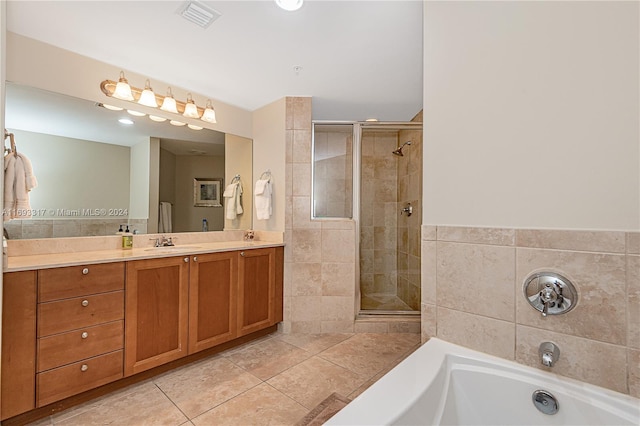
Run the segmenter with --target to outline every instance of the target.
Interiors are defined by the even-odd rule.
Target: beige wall
[[[560,360],[550,371],[640,397],[640,242],[640,191],[638,70],[639,40],[639,4],[635,2],[426,2],[424,10],[424,96],[425,104],[423,205],[422,262],[422,330],[424,338],[434,336],[539,368],[538,345],[546,339],[560,345]],[[573,279],[580,295],[577,307],[568,314],[543,318],[527,304],[521,289],[526,275],[537,269],[556,271]]]
[[[286,98],[282,98],[253,112],[253,184],[265,171],[270,170],[272,177],[272,216],[267,220],[257,220],[256,213],[253,214],[253,226],[254,230],[271,231],[283,231],[285,227],[285,166],[286,146],[290,145],[289,135],[285,131],[289,119],[286,113],[287,109]]]
[[[428,1],[424,8],[424,113],[425,117],[424,194],[425,206],[422,223],[431,224],[540,228],[633,230],[640,228],[640,139],[638,2],[460,2]]]

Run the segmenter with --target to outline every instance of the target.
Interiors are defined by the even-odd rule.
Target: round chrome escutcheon
[[[552,415],[557,413],[559,409],[559,405],[555,397],[550,393],[546,391],[542,390],[536,390],[532,395],[532,400],[535,407],[541,412],[548,415]]]

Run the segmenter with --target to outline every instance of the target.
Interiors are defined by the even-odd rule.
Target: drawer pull
[[[239,254],[243,257],[245,257],[245,252],[243,251]]]
[[[197,256],[194,256],[193,260],[195,261],[193,262],[197,262]]]
[[[87,267],[83,268],[82,273],[83,275],[87,275],[89,272],[89,268],[85,268]]]
[[[84,339],[88,338],[89,335],[88,332],[84,331],[86,332],[84,332],[81,334],[81,338]]]
[[[184,260],[185,263],[188,263],[189,262],[189,258],[187,257],[185,257]]]
[[[82,301],[81,304],[83,307],[87,307],[89,305],[89,301],[85,299],[85,300]]]
[[[88,365],[84,364],[81,367],[81,372],[86,372],[88,369],[89,368]]]

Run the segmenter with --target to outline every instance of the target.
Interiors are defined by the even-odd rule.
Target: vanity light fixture
[[[140,96],[138,103],[142,105],[154,108],[158,108],[158,105],[155,94],[150,86],[150,82],[147,78],[145,85],[145,87]]]
[[[107,104],[102,104],[103,107],[110,110],[117,111],[122,111],[123,109],[123,108]]]
[[[216,116],[211,100],[207,100],[205,108],[198,107],[189,92],[186,103],[174,99],[170,86],[167,90],[167,95],[163,96],[155,94],[150,85],[150,80],[146,80],[144,89],[140,89],[136,87],[130,86],[122,71],[121,70],[119,81],[105,80],[101,82],[100,87],[102,92],[107,96],[125,100],[149,107],[156,108],[160,105],[160,109],[175,114],[179,114],[187,118],[198,119],[210,123],[217,123]],[[154,115],[149,117],[152,119],[159,122],[168,120],[165,118]],[[171,124],[182,126],[188,124],[183,122],[175,120],[171,120]],[[130,114],[142,116],[146,114],[132,110],[127,110]],[[109,106],[102,104],[105,108],[117,110],[122,110],[122,108]],[[192,125],[189,127],[197,131],[200,126]],[[301,3],[301,0],[294,0]]]
[[[193,130],[202,130],[203,128],[203,127],[190,124],[188,124],[187,127]]]
[[[275,3],[281,8],[287,11],[293,11],[297,10],[302,6],[303,2],[303,0],[275,0]]]
[[[131,115],[139,117],[142,117],[146,115],[147,114],[137,111],[128,109],[127,112]]]

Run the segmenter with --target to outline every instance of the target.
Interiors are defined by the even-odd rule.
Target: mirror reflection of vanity
[[[252,180],[251,140],[208,129],[194,130],[186,126],[178,127],[165,122],[155,122],[146,117],[134,117],[123,111],[108,110],[98,103],[8,82],[6,88],[5,128],[15,135],[16,150],[26,155],[31,161],[39,186],[30,192],[31,218],[7,220],[4,226],[11,239],[111,235],[117,232],[121,224],[140,233],[157,233],[159,202],[171,203],[172,232],[202,232],[202,220],[207,219],[208,231],[251,228],[251,199],[242,220],[225,220],[222,194],[228,179],[243,170],[242,181],[249,186]],[[213,197],[222,200],[222,206],[196,206],[196,179],[221,180]],[[118,123],[119,118],[130,118],[134,125]]]

